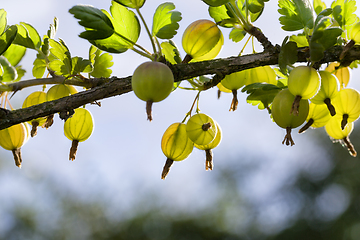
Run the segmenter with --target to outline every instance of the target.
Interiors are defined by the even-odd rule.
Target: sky
[[[226,166],[245,167],[257,162],[258,168],[250,170],[241,188],[245,198],[263,205],[267,198],[291,182],[299,171],[304,170],[311,176],[318,178],[324,177],[332,169],[332,165],[326,158],[328,153],[317,149],[317,141],[313,136],[324,129],[312,130],[300,135],[294,130],[295,147],[288,147],[281,144],[285,131],[272,122],[267,112],[246,103],[246,95],[239,93],[239,107],[235,112],[229,112],[232,95],[223,93],[219,100],[215,88],[202,93],[200,97],[200,110],[214,118],[221,126],[223,133],[222,143],[214,150],[214,171],[205,171],[205,154],[196,148],[187,160],[174,163],[166,180],[161,180],[160,175],[166,158],[161,151],[160,143],[162,135],[168,126],[183,119],[190,108],[197,92],[178,89],[165,100],[153,105],[153,122],[146,121],[145,103],[135,97],[133,92],[101,101],[101,107],[90,105],[86,107],[93,113],[95,124],[93,135],[86,141],[80,143],[75,161],[68,161],[68,155],[71,143],[63,134],[63,122],[56,115],[54,126],[47,130],[39,129],[38,134],[22,147],[23,165],[20,170],[15,166],[11,152],[0,149],[1,162],[0,189],[0,214],[6,212],[1,206],[13,206],[14,202],[22,201],[26,204],[37,204],[39,197],[51,207],[51,197],[46,192],[46,186],[38,183],[49,178],[60,188],[84,200],[91,198],[104,198],[112,206],[117,206],[119,212],[124,211],[135,203],[140,202],[150,193],[155,195],[161,204],[176,206],[175,210],[200,210],[210,206],[219,193],[217,183],[207,184],[213,181],[212,173]],[[1,0],[0,8],[4,8],[7,12],[8,24],[16,24],[22,21],[32,24],[43,36],[56,15],[59,20],[59,29],[56,37],[65,41],[73,56],[87,57],[90,44],[77,36],[83,29],[67,10],[76,4],[89,4],[109,11],[110,1],[81,0],[75,1],[36,0],[32,1],[20,0],[7,1]],[[178,34],[174,39],[183,57],[184,53],[181,46],[181,34],[190,23],[199,19],[210,19],[206,6],[202,1],[174,0],[175,8],[183,14]],[[278,20],[277,1],[270,1],[266,4],[263,16],[256,23],[273,44],[280,44],[285,36],[292,34],[281,30]],[[124,77],[131,75],[137,66],[148,59],[127,50],[124,54],[114,55],[113,76]],[[282,201],[275,201],[267,204],[259,219],[267,217],[273,218],[278,222],[285,222],[292,213],[281,205]],[[222,28],[225,39],[225,43],[218,57],[224,58],[238,55],[244,43],[232,43],[228,38],[229,30]],[[150,26],[154,10],[164,1],[147,1],[141,10]],[[41,86],[21,91],[12,98],[11,103],[16,108],[20,107],[26,96],[33,91],[41,90]],[[28,72],[24,79],[30,79],[34,52],[28,51],[22,65]],[[143,29],[138,43],[146,48],[152,49]],[[11,220],[0,223],[0,231],[11,225]],[[256,50],[262,52],[262,47],[256,43]],[[359,88],[358,84],[352,81],[350,86]],[[354,71],[352,78],[358,77],[358,71]],[[342,207],[346,205],[346,193],[344,199]],[[334,144],[329,140],[329,148]],[[292,206],[292,210],[296,212],[296,206]]]

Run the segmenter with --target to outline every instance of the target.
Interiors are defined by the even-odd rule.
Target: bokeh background
[[[246,94],[239,94],[238,111],[229,112],[232,94],[223,94],[219,100],[215,88],[202,93],[200,99],[200,110],[214,118],[221,126],[223,133],[222,143],[214,150],[214,171],[205,171],[205,152],[195,149],[188,159],[174,164],[166,180],[161,180],[160,175],[166,159],[160,148],[161,136],[170,124],[181,121],[189,110],[197,92],[178,89],[165,100],[153,106],[154,119],[151,123],[146,120],[145,104],[130,93],[102,100],[101,107],[94,105],[87,106],[95,120],[95,129],[91,138],[81,143],[75,161],[68,161],[68,155],[71,143],[63,134],[63,121],[56,116],[54,125],[49,130],[39,129],[38,135],[22,147],[23,165],[20,170],[15,166],[11,152],[0,149],[0,239],[229,239],[346,239],[355,240],[360,238],[360,168],[359,157],[353,158],[341,144],[332,142],[323,129],[311,129],[300,135],[294,129],[293,134],[296,146],[288,147],[281,144],[285,131],[272,122],[267,112],[246,103]],[[46,33],[55,16],[59,19],[59,29],[56,37],[65,41],[73,56],[88,57],[89,43],[77,36],[83,29],[68,11],[75,4],[88,4],[108,10],[112,1],[78,0],[36,0],[32,1],[20,0],[7,1],[1,0],[0,7],[7,11],[8,24],[16,24],[22,21],[32,24],[42,36]],[[206,5],[202,1],[174,0],[176,10],[181,12],[183,17],[175,41],[184,57],[181,45],[181,33],[193,21],[204,18],[210,19]],[[266,2],[264,14],[256,23],[273,44],[281,44],[284,37],[292,33],[282,31],[278,20],[277,1]],[[147,59],[129,51],[120,55],[113,55],[113,76],[123,77],[131,75],[136,67]],[[219,57],[225,58],[238,55],[245,42],[235,43],[228,40],[229,30],[222,28],[226,40]],[[164,1],[153,0],[146,2],[141,10],[150,26],[155,8]],[[14,108],[19,108],[27,95],[32,91],[41,90],[40,86],[22,90],[10,100]],[[25,79],[32,79],[31,70],[35,52],[28,51],[22,63],[27,72]],[[356,123],[350,138],[356,148],[360,150],[359,131]],[[350,87],[360,89],[358,79],[359,71],[355,69],[352,73]],[[151,49],[147,36],[143,30],[138,44]],[[260,52],[262,48],[256,42],[255,49]]]

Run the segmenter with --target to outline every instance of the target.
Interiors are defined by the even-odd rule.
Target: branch
[[[0,130],[19,123],[29,121],[41,117],[45,117],[52,114],[71,111],[71,110],[92,102],[111,97],[124,94],[132,91],[131,86],[131,76],[122,78],[113,77],[106,79],[100,79],[97,86],[70,96],[37,105],[27,108],[10,111],[0,108]],[[211,81],[206,83],[205,89],[211,88],[217,85],[226,75],[243,70],[259,66],[274,65],[278,64],[278,59],[279,49],[277,48],[271,52],[265,52],[237,57],[231,57],[223,59],[218,59],[207,61],[184,64],[171,65],[170,67],[174,75],[175,81],[181,81],[203,75],[214,75]],[[339,57],[343,49],[343,46],[336,46],[331,48],[324,53],[324,58],[318,64],[340,61]],[[345,66],[355,60],[360,60],[360,46],[354,46],[346,55],[342,61]],[[303,48],[298,49],[298,62],[307,62],[310,54]]]

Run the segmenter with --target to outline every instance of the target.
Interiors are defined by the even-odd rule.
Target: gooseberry
[[[132,88],[136,96],[141,100],[146,101],[146,106],[147,118],[150,122],[152,119],[152,106],[153,102],[159,102],[163,100],[168,97],[171,92],[173,88],[174,81],[174,77],[172,72],[169,67],[165,64],[160,62],[152,62],[148,61],[150,62],[145,62],[138,66],[135,70],[132,77]]]

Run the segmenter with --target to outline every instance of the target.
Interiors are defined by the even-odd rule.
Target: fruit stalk
[[[152,121],[152,107],[153,101],[146,101],[146,106],[147,120]]]
[[[72,147],[71,145],[69,156],[69,160],[74,161],[75,159],[76,154],[79,142],[78,140],[73,140],[72,143]]]
[[[349,137],[348,136],[344,138],[343,141],[345,145],[348,149],[351,156],[356,157],[357,155],[357,153],[353,145],[350,141]]]
[[[18,149],[13,149],[12,152],[14,157],[15,163],[17,167],[21,168],[22,159],[21,152],[21,148],[16,148]]]
[[[232,90],[233,97],[230,109],[228,110],[230,111],[234,111],[236,110],[238,105],[237,90]]]
[[[330,98],[326,98],[324,101],[325,105],[326,104],[329,111],[332,117],[333,116],[337,113],[336,112],[335,107],[332,105],[331,100]]]
[[[298,116],[299,112],[300,102],[302,98],[301,96],[297,95],[296,95],[293,103],[292,106],[290,114],[292,114],[296,116]]]
[[[291,127],[287,127],[286,130],[286,134],[282,143],[283,145],[285,142],[288,147],[291,143],[291,146],[295,145],[295,144],[292,138],[291,133],[291,129],[292,129]]]
[[[342,121],[341,122],[341,128],[343,131],[346,126],[348,122],[349,115],[348,114],[344,114],[343,117]]]
[[[206,156],[205,169],[206,171],[211,170],[213,170],[213,156],[212,149],[207,149],[206,151],[205,149]]]
[[[310,126],[314,123],[314,119],[310,118],[308,122],[299,130],[299,133],[303,133],[304,132],[309,128],[310,128]]]
[[[162,174],[161,175],[161,179],[163,179],[164,180],[168,174],[170,170],[170,167],[173,165],[174,161],[172,159],[168,158],[167,159],[163,168]]]

